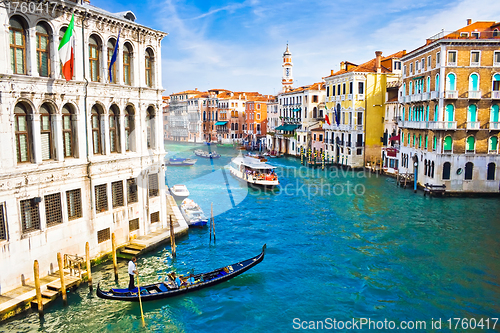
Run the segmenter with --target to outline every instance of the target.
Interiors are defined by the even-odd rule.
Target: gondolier
[[[131,290],[135,289],[134,278],[135,278],[135,274],[138,274],[136,267],[136,257],[132,257],[128,264],[128,271],[130,279],[129,285],[128,289]]]

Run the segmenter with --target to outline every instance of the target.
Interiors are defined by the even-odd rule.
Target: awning
[[[301,108],[297,108],[292,110],[294,112],[300,112],[301,110]]]
[[[388,139],[391,141],[400,141],[400,136],[398,135],[394,135],[396,136],[392,136]]]
[[[302,125],[285,124],[287,125],[282,125],[275,128],[275,130],[288,131],[293,131],[297,128],[301,126]]]
[[[215,123],[215,126],[224,125],[229,121],[219,121]]]

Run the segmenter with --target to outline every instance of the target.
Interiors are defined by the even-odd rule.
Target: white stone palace
[[[0,2],[0,21],[3,27],[0,35],[0,155],[0,294],[33,279],[33,261],[38,259],[42,276],[57,268],[56,253],[84,256],[86,242],[90,243],[91,258],[111,251],[111,233],[115,234],[118,244],[167,226],[162,128],[161,40],[168,34],[135,23],[135,16],[132,12],[110,13],[81,0],[52,1],[33,9],[30,2],[16,10],[5,2]],[[57,50],[60,41],[70,22],[74,13],[75,69],[73,79],[67,82],[61,75],[61,66]],[[109,74],[108,68],[116,43],[120,44],[117,59]]]

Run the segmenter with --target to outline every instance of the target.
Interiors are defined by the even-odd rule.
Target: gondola
[[[176,287],[169,276],[169,281],[156,283],[140,287],[141,293],[141,302],[156,300],[176,296],[209,287],[223,282],[233,278],[243,273],[261,262],[264,258],[266,245],[264,245],[260,254],[252,258],[227,266],[215,270],[207,273],[198,274],[194,275],[195,283],[187,286]],[[111,288],[108,292],[100,289],[100,285],[98,283],[96,295],[101,298],[114,300],[138,302],[139,298],[137,292],[137,286],[134,290],[124,289],[115,289]]]

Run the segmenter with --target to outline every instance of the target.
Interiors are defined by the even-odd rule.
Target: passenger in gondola
[[[187,280],[188,285],[196,284],[195,283],[194,274],[192,273],[190,273],[190,275],[188,279]]]
[[[177,288],[181,288],[180,287],[187,284],[184,282],[183,282],[181,278],[176,276],[175,272],[173,272],[171,273],[172,279],[173,279],[175,283]]]

